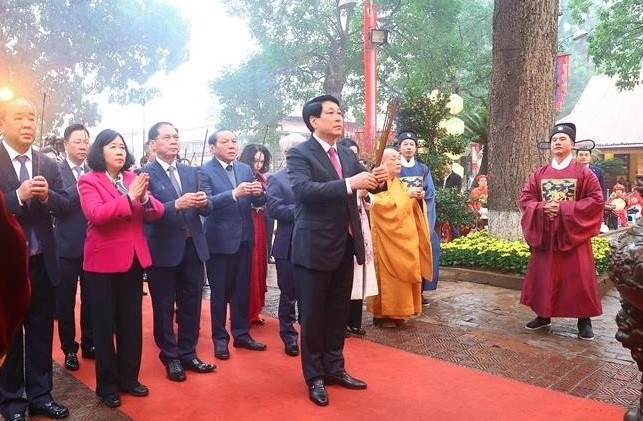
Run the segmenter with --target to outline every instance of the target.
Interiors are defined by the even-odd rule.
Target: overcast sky
[[[211,105],[213,101],[208,92],[208,81],[214,78],[224,68],[236,65],[245,59],[254,47],[244,22],[227,16],[224,9],[217,0],[164,0],[178,6],[191,24],[190,59],[176,70],[167,74],[158,74],[151,78],[146,86],[154,86],[160,89],[162,95],[143,107],[138,105],[122,106],[101,102],[100,108],[103,117],[100,126],[92,130],[93,134],[104,128],[112,128],[123,134],[129,144],[132,139],[136,139],[134,152],[139,157],[141,153],[138,140],[156,121],[171,121],[181,132],[182,137],[202,137],[207,127],[212,131],[216,112]]]

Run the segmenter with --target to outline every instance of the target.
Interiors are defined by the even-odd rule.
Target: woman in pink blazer
[[[120,391],[133,396],[145,396],[149,393],[148,388],[139,382],[142,346],[142,310],[143,270],[151,265],[151,259],[143,228],[144,222],[161,218],[164,210],[163,205],[148,193],[149,176],[145,172],[139,175],[127,170],[135,162],[121,135],[115,131],[107,129],[99,133],[89,150],[88,164],[92,171],[80,177],[78,183],[81,206],[88,223],[84,251],[83,267],[91,305],[96,363],[96,393],[104,404],[114,408],[120,406]],[[116,349],[114,345],[114,334],[116,339]]]

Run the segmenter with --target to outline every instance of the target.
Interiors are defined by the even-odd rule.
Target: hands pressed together
[[[238,185],[233,191],[234,197],[236,198],[247,195],[259,196],[263,193],[263,188],[260,182],[256,181],[251,182],[243,182]]]
[[[411,198],[422,199],[424,198],[424,193],[425,195],[424,189],[421,187],[412,187],[414,188],[409,188],[409,189],[408,193]]]
[[[380,165],[372,169],[371,173],[364,171],[359,173],[349,178],[348,179],[351,189],[354,191],[361,189],[372,190],[376,188],[381,184],[385,182],[388,178],[388,171],[384,166]]]
[[[191,193],[185,193],[179,198],[174,202],[176,210],[179,210],[193,208],[201,208],[207,206],[207,195],[202,191]]]
[[[36,198],[42,202],[47,202],[48,198],[48,183],[44,176],[39,175],[23,182],[20,186],[17,191],[19,199],[23,202],[33,198]]]
[[[143,172],[137,175],[132,182],[129,187],[128,195],[132,201],[138,200],[141,203],[146,203],[148,200],[149,174]]]
[[[559,214],[560,207],[558,206],[560,205],[558,201],[549,201],[544,205],[543,210],[544,216],[550,219],[551,220],[555,219]]]

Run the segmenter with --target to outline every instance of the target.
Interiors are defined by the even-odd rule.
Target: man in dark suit
[[[594,142],[589,139],[585,139],[577,143],[584,146],[579,147],[576,157],[578,163],[589,167],[591,171],[595,174],[599,182],[605,201],[607,198],[607,189],[605,180],[604,171],[599,167],[593,164],[592,163],[592,157],[591,152],[594,148]]]
[[[237,139],[231,130],[217,130],[208,139],[213,158],[202,166],[203,186],[208,198],[208,207],[212,214],[206,217],[204,223],[206,239],[211,256],[206,265],[207,274],[211,290],[210,304],[213,342],[215,346],[215,357],[224,361],[230,357],[228,346],[230,336],[225,327],[227,316],[227,305],[230,304],[231,320],[231,332],[234,339],[232,346],[257,351],[265,351],[266,345],[256,341],[249,335],[249,292],[250,258],[253,246],[264,247],[265,244],[254,245],[254,232],[251,216],[252,206],[260,207],[265,204],[265,196],[261,184],[255,180],[250,166],[235,160],[238,154]]]
[[[61,213],[69,199],[64,189],[62,179],[55,162],[31,148],[36,134],[36,113],[34,105],[21,97],[0,104],[0,129],[3,139],[0,149],[0,189],[5,195],[7,211],[17,217],[24,232],[29,252],[29,274],[32,294],[27,315],[23,323],[23,329],[16,333],[10,345],[4,365],[0,371],[0,412],[5,419],[13,421],[26,420],[25,413],[28,407],[30,416],[42,415],[55,419],[68,417],[68,409],[54,401],[51,395],[52,385],[52,360],[53,318],[55,306],[55,291],[58,281],[58,258],[50,213]]]
[[[85,358],[94,358],[94,348],[89,301],[82,268],[83,262],[83,250],[87,223],[80,206],[77,184],[78,178],[89,170],[85,162],[89,143],[89,131],[81,124],[72,124],[65,129],[64,134],[65,159],[58,164],[65,188],[70,198],[68,210],[64,215],[58,215],[56,219],[55,234],[59,257],[60,277],[57,293],[58,332],[61,344],[61,348],[65,356],[64,364],[67,369],[74,371],[79,369],[79,362],[77,355],[79,344],[76,339],[75,307],[78,283],[80,282],[81,301],[80,314],[81,335],[80,340],[81,355]]]
[[[277,280],[280,291],[278,314],[280,335],[285,347],[285,353],[290,356],[299,356],[298,334],[294,327],[296,319],[296,308],[297,296],[295,287],[294,270],[290,258],[290,250],[293,224],[295,213],[295,204],[294,197],[285,167],[269,177],[266,192],[267,207],[269,216],[278,222],[271,255],[275,258]],[[303,136],[296,134],[291,134],[279,140],[282,153],[286,156],[290,149],[306,140]]]
[[[367,384],[346,374],[343,353],[346,323],[353,279],[353,255],[359,264],[364,264],[364,245],[356,200],[354,194],[359,189],[373,190],[386,180],[386,171],[381,167],[376,167],[371,174],[367,172],[350,149],[335,144],[343,135],[343,116],[337,99],[330,95],[323,95],[308,101],[303,108],[303,119],[312,135],[307,141],[290,150],[287,157],[287,169],[295,200],[295,216],[292,240],[291,257],[300,300],[301,350],[303,373],[309,392],[309,398],[317,405],[324,406],[329,404],[325,384],[338,384],[349,389],[365,389]]]
[[[159,358],[165,366],[169,380],[179,382],[186,380],[185,369],[198,373],[208,373],[214,370],[214,365],[200,361],[196,352],[200,323],[202,293],[204,281],[204,264],[210,257],[200,217],[206,213],[208,203],[206,195],[201,189],[197,168],[180,163],[176,160],[180,147],[178,131],[171,123],[159,122],[150,127],[148,135],[151,145],[157,156],[142,169],[150,175],[149,192],[164,204],[165,210],[162,218],[146,225],[145,230],[152,257],[152,267],[147,269],[148,283],[153,305],[155,342],[160,349]],[[174,322],[175,304],[179,308],[177,334],[174,333]]]
[[[456,173],[452,169],[452,161],[447,161],[444,166],[446,177],[438,182],[437,186],[444,188],[451,188],[462,189],[462,177]]]

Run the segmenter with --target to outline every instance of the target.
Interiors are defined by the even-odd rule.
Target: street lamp
[[[371,43],[377,46],[381,46],[387,44],[388,44],[388,37],[389,31],[384,29],[370,29],[369,39]]]
[[[364,13],[363,18],[363,45],[364,79],[365,114],[364,121],[364,145],[363,149],[370,152],[377,132],[377,47],[388,43],[388,31],[377,28],[377,9],[372,0],[363,0]],[[350,13],[357,4],[357,0],[337,0],[337,8],[340,14],[340,19],[342,36],[346,36],[348,28],[348,19]]]
[[[341,10],[350,9],[354,8],[356,6],[357,2],[356,0],[338,0],[337,4],[337,8],[341,11]]]
[[[577,30],[572,36],[572,40],[577,41],[584,38],[588,36],[588,32],[582,29]]]
[[[377,47],[388,43],[388,31],[377,29],[377,8],[372,0],[364,1],[363,40],[364,71],[365,87],[364,93],[365,99],[364,145],[364,150],[371,151],[374,139],[377,133]]]
[[[341,28],[343,34],[347,34],[348,28],[348,19],[349,15],[352,11],[356,5],[357,1],[355,0],[337,0],[337,8],[339,13]]]

